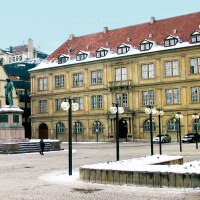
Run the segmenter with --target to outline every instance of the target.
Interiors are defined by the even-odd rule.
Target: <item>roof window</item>
[[[107,55],[108,52],[109,51],[103,48],[99,48],[96,52],[96,56],[97,58],[104,57]]]
[[[123,54],[127,53],[130,49],[130,46],[123,44],[122,44],[118,46],[117,49],[117,53],[119,54]]]
[[[145,40],[141,42],[140,45],[140,49],[141,51],[150,50],[152,47],[153,46],[153,42],[147,41],[149,40]]]
[[[76,55],[76,60],[79,61],[86,59],[86,58],[88,55],[88,54],[81,51],[79,51]]]
[[[200,31],[196,31],[192,33],[191,36],[191,42],[193,43],[200,42]]]
[[[170,35],[169,37],[168,35],[168,37],[164,39],[164,45],[165,47],[174,46],[177,44],[178,40],[176,37]]]
[[[63,54],[59,56],[58,60],[58,64],[61,64],[66,63],[69,58],[69,56]]]

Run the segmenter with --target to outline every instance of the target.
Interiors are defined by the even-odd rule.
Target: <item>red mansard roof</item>
[[[103,30],[102,32],[77,37],[73,37],[71,40],[69,39],[64,43],[49,56],[47,60],[53,60],[58,58],[61,54],[65,54],[69,55],[73,57],[80,51],[92,52],[90,53],[93,54],[101,47],[108,48],[112,50],[117,48],[121,43],[131,45],[139,49],[140,43],[145,39],[153,41],[158,45],[164,45],[164,39],[170,35],[174,36],[179,37],[182,42],[190,42],[190,35],[195,31],[200,29],[200,11],[195,13],[190,14],[169,18],[160,20],[156,20],[152,23],[149,22],[141,24],[126,27],[112,30],[107,30],[104,34]],[[71,51],[67,51],[71,48]],[[108,43],[108,45],[105,44]]]

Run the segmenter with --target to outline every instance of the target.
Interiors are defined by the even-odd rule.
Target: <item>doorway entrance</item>
[[[122,118],[122,119],[119,120],[119,138],[127,138],[128,130],[128,125],[127,120],[126,120]]]
[[[48,128],[46,124],[45,123],[41,123],[43,124],[40,124],[39,129],[39,139],[43,138],[44,139],[48,139]]]

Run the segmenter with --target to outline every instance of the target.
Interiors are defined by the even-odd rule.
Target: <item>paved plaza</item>
[[[186,199],[191,200],[200,200],[200,188],[194,189],[153,188],[132,186],[122,185],[124,186],[117,185],[86,183],[78,180],[78,172],[81,165],[112,161],[116,160],[116,152],[115,143],[73,143],[73,174],[70,178],[68,175],[68,144],[64,142],[63,146],[64,150],[55,152],[45,152],[43,156],[37,153],[5,155],[1,154],[0,157],[0,200],[72,200],[133,200],[149,199],[154,200],[161,200],[165,199],[176,200]],[[133,142],[128,143],[120,143],[120,160],[129,159],[143,156],[150,155],[150,144],[147,142]],[[196,149],[194,144],[183,144],[183,152],[179,153],[179,144],[175,142],[168,144],[163,144],[163,154],[174,155],[180,155],[184,157],[184,162],[187,162],[195,160],[200,160],[200,149]],[[154,143],[154,154],[159,154],[159,145]]]

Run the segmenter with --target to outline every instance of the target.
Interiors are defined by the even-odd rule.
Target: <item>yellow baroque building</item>
[[[68,112],[62,110],[61,105],[62,101],[66,101],[71,98],[80,105],[78,111],[72,111],[73,133],[73,141],[111,141],[115,139],[116,127],[116,116],[110,112],[110,107],[117,102],[119,106],[124,108],[124,112],[119,115],[119,138],[129,140],[149,138],[150,128],[149,116],[145,112],[145,108],[150,105],[163,110],[164,114],[161,118],[161,132],[169,134],[172,138],[176,139],[177,135],[177,120],[175,120],[175,114],[180,111],[183,116],[181,123],[181,130],[183,135],[194,131],[195,125],[192,115],[196,113],[200,114],[200,24],[198,20],[200,17],[200,12],[190,14],[161,20],[152,19],[147,23],[111,30],[106,27],[101,32],[79,37],[71,34],[68,40],[64,43],[48,57],[46,61],[42,63],[30,71],[31,77],[31,109],[32,137],[37,138],[49,138],[53,139],[68,140]],[[159,123],[157,115],[153,115],[153,134],[157,136]],[[198,131],[200,128],[200,124],[198,124]]]

